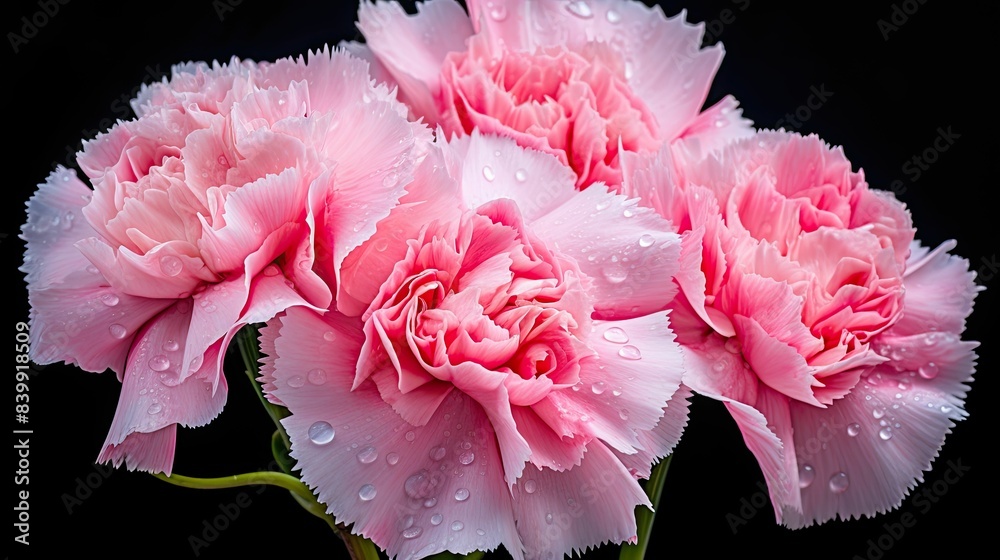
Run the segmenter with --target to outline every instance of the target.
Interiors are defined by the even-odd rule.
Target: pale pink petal
[[[606,446],[597,441],[591,441],[580,465],[566,471],[559,472],[548,469],[527,468],[514,489],[514,507],[520,535],[524,543],[527,558],[559,558],[565,555],[581,555],[590,548],[606,543],[636,542],[635,506],[652,507],[645,493],[625,467]]]
[[[815,394],[822,385],[815,377],[815,370],[807,364],[804,358],[796,349],[771,335],[757,321],[737,314],[733,319],[742,348],[742,354],[761,382],[788,397],[817,406],[823,405]],[[826,397],[823,402],[827,403],[832,402],[832,397]]]
[[[103,448],[96,462],[101,463],[108,462],[117,468],[124,463],[129,470],[137,470],[155,473],[161,472],[169,475],[172,471],[176,446],[177,424],[171,424],[150,433],[134,432],[125,437],[121,443]]]
[[[974,283],[974,273],[970,272],[968,260],[948,254],[957,244],[953,241],[947,241],[928,253],[916,243],[911,247],[912,253],[904,273],[905,299],[905,311],[899,321],[892,328],[893,333],[905,335],[938,331],[959,334],[965,330],[965,318],[971,313],[974,297],[981,288]]]
[[[324,318],[307,310],[291,309],[280,320],[280,336],[274,341],[277,357],[275,361],[275,395],[296,411],[283,422],[292,440],[292,454],[305,482],[317,491],[320,500],[339,521],[353,524],[352,530],[383,545],[390,557],[419,557],[447,550],[460,554],[503,546],[517,558],[521,558],[521,546],[493,430],[480,405],[458,393],[445,401],[425,427],[409,426],[383,401],[373,383],[364,383],[352,392],[355,364],[362,343],[360,322],[331,311]]]
[[[590,438],[566,436],[556,432],[537,412],[530,407],[517,406],[512,408],[513,415],[519,431],[529,443],[531,450],[530,463],[537,468],[546,468],[556,471],[562,471],[579,466]],[[525,472],[529,473],[533,470],[529,466]]]
[[[456,138],[447,143],[444,148],[446,160],[453,176],[459,179],[464,201],[469,208],[475,209],[490,201],[506,198],[513,200],[526,222],[530,223],[564,204],[578,194],[575,185],[576,179],[571,169],[562,164],[555,157],[530,149],[521,148],[514,140],[505,137],[482,134],[476,129],[470,136]]]
[[[581,359],[579,390],[552,392],[549,397],[558,409],[568,409],[588,418],[579,420],[582,425],[580,431],[593,434],[618,451],[632,454],[639,446],[638,433],[651,430],[656,426],[663,414],[664,404],[668,402],[681,385],[682,353],[675,341],[665,314],[654,314],[629,320],[615,321],[595,321],[592,335],[584,342],[597,353],[597,357]]]
[[[400,99],[413,109],[414,113],[428,118],[431,123],[437,122],[438,108],[434,100],[440,87],[439,80],[442,65],[448,53],[464,51],[466,38],[472,35],[473,29],[468,17],[460,5],[452,0],[431,0],[417,4],[419,13],[410,17],[397,2],[360,3],[357,25],[364,35],[367,44],[400,86]]]
[[[690,147],[684,149],[696,150],[702,153],[708,153],[722,148],[732,141],[750,137],[755,133],[752,122],[741,115],[743,111],[734,97],[729,95],[697,116],[691,124],[680,135],[680,139],[676,142]]]
[[[201,282],[218,280],[218,276],[206,266],[200,256],[191,256],[191,245],[185,241],[169,241],[144,254],[138,254],[124,247],[113,248],[101,239],[92,237],[78,240],[74,246],[112,286],[120,292],[143,298],[174,299],[186,297]]]
[[[117,411],[98,461],[113,461],[116,467],[124,460],[130,469],[170,472],[171,466],[165,459],[173,456],[173,450],[159,449],[150,444],[149,436],[139,436],[139,442],[126,443],[137,434],[151,434],[178,425],[196,427],[206,424],[221,412],[227,397],[227,384],[219,368],[220,344],[213,345],[193,373],[182,380],[183,356],[187,329],[191,320],[190,308],[183,301],[168,309],[149,322],[137,336],[129,355]],[[162,435],[155,438],[156,443],[173,444],[173,437]],[[217,390],[212,389],[218,379]]]
[[[617,457],[636,478],[647,479],[651,476],[652,467],[665,457],[671,453],[679,441],[688,422],[691,391],[687,386],[681,385],[668,402],[663,410],[664,414],[652,430],[636,432],[639,443],[636,454],[627,454],[613,450]]]
[[[392,75],[367,45],[356,41],[342,41],[338,47],[354,57],[363,60],[369,64],[368,71],[370,76],[376,83],[385,84],[387,87],[395,89],[397,85]]]
[[[609,193],[603,185],[595,184],[576,195],[573,199],[529,224],[536,235],[559,248],[560,252],[575,259],[583,272],[592,278],[596,317],[605,318],[624,318],[641,316],[665,309],[676,292],[676,286],[671,279],[678,268],[680,249],[679,237],[671,231],[669,224],[652,210],[636,205],[637,200]]]

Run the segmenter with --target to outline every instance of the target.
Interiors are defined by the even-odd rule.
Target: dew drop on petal
[[[847,426],[847,432],[849,436],[853,437],[857,436],[860,432],[860,425],[857,423],[852,423]]]
[[[603,337],[606,340],[613,343],[624,344],[628,342],[629,338],[626,332],[622,329],[618,327],[611,327],[604,332]]]
[[[161,372],[165,371],[169,368],[171,364],[169,360],[166,356],[162,355],[154,355],[149,361],[149,367],[154,371]]]
[[[407,442],[413,442],[415,438],[415,433],[412,431],[407,431],[404,437]]]
[[[527,179],[527,174],[525,170],[523,169],[517,169],[515,172],[515,179],[519,182],[525,182]]]
[[[127,332],[126,328],[119,324],[112,324],[109,328],[109,332],[114,338],[118,339],[122,339],[126,336]]]
[[[618,350],[618,354],[620,357],[631,360],[637,360],[641,359],[641,354],[640,350],[636,347],[632,345],[627,345]]]
[[[443,516],[441,514],[437,513],[433,515],[432,515],[430,519],[431,525],[436,526],[440,525],[443,520]]]
[[[628,271],[621,265],[617,263],[611,263],[603,269],[603,275],[611,284],[618,284],[624,282],[628,276]]]
[[[171,255],[164,255],[159,260],[160,271],[167,276],[172,277],[178,276],[183,269],[183,264],[178,257]]]
[[[920,376],[926,379],[932,379],[936,377],[939,372],[939,368],[936,364],[932,362],[928,362],[928,363],[918,368],[918,372]]]
[[[309,382],[315,385],[320,385],[326,382],[326,373],[323,369],[317,368],[308,372],[307,377]]]
[[[593,12],[589,4],[584,0],[572,0],[566,7],[568,11],[574,15],[583,19],[588,19],[593,16]]]
[[[367,446],[359,451],[357,454],[357,458],[360,463],[365,464],[369,464],[375,461],[378,457],[378,453],[375,447],[371,446]]]
[[[375,498],[377,494],[377,490],[375,486],[371,484],[365,484],[360,488],[359,493],[359,498],[363,501],[369,501]]]
[[[465,488],[459,488],[455,493],[454,497],[456,501],[463,502],[469,498],[470,494],[469,490]]]
[[[606,13],[606,18],[609,23],[617,23],[621,21],[621,15],[616,11],[610,8]]]
[[[546,512],[545,519],[546,523],[548,524],[552,524],[554,519],[553,515],[551,512],[547,513]]]
[[[612,205],[613,200],[610,196],[597,203],[596,208],[597,211],[602,211],[608,208]]]
[[[306,383],[303,377],[299,375],[294,375],[289,378],[287,382],[288,386],[295,388],[301,387]]]
[[[474,462],[475,458],[475,454],[471,451],[463,451],[459,456],[458,461],[463,465],[468,465]]]
[[[332,331],[326,331],[323,336],[323,339],[328,342],[332,342],[332,341],[336,340],[336,336],[334,332]]]
[[[591,388],[592,392],[597,395],[603,394],[606,389],[606,383],[602,381],[594,382]]]
[[[164,342],[162,347],[166,351],[170,352],[177,351],[180,347],[179,343],[175,340],[169,339]]]
[[[507,17],[507,10],[505,6],[499,5],[500,6],[495,6],[490,9],[489,12],[490,17],[494,20],[500,22],[504,21]]]
[[[879,419],[883,417],[885,413],[885,410],[880,408],[874,408],[872,412],[874,418]]]
[[[443,460],[447,453],[447,451],[443,446],[439,446],[432,449],[429,454],[430,458],[435,461]]]
[[[883,427],[879,432],[879,436],[883,441],[891,439],[892,435],[892,430],[888,427]]]
[[[487,165],[483,167],[482,172],[484,178],[488,181],[493,181],[495,178],[495,173],[492,167]]]
[[[115,306],[120,302],[119,297],[112,293],[108,293],[101,296],[100,295],[100,299],[105,306],[111,307]]]
[[[524,482],[524,491],[529,494],[533,494],[537,489],[537,484],[535,480],[531,479]]]
[[[640,236],[638,242],[639,246],[645,248],[652,246],[655,242],[655,238],[650,234],[644,234]]]
[[[407,539],[412,539],[418,537],[422,532],[422,528],[415,526],[411,527],[408,527],[401,532],[401,536]]]
[[[330,423],[323,421],[316,421],[308,429],[307,434],[309,439],[314,443],[320,445],[324,445],[329,443],[334,439],[335,431]]]
[[[464,524],[460,521],[456,521],[451,524],[451,530],[456,532],[460,531],[464,528]]]
[[[799,488],[807,488],[812,484],[815,478],[815,472],[813,467],[808,464],[803,464],[799,470]]]
[[[847,490],[849,483],[848,475],[843,472],[838,472],[830,478],[828,485],[831,492],[839,494]]]

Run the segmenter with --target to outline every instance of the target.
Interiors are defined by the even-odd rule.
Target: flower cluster
[[[99,461],[171,475],[177,426],[204,426],[221,412],[228,394],[222,359],[239,329],[261,324],[259,384],[270,406],[279,407],[295,472],[336,520],[399,559],[504,548],[515,558],[550,558],[637,539],[636,507],[655,508],[640,484],[673,449],[687,424],[691,393],[723,401],[764,473],[778,521],[792,528],[896,508],[933,460],[962,409],[975,364],[975,343],[961,340],[977,289],[966,260],[950,255],[953,241],[932,250],[919,244],[907,209],[891,195],[871,188],[842,152],[814,136],[753,129],[732,97],[702,108],[723,54],[721,46],[701,48],[703,28],[631,0],[487,1],[427,0],[413,16],[393,2],[362,3],[357,22],[366,40],[270,63],[240,61],[175,65],[171,78],[143,88],[132,104],[137,116],[86,143],[76,160],[90,185],[65,168],[54,171],[29,202],[23,234],[35,362],[67,362],[96,373],[111,368],[122,383],[119,405]],[[833,433],[814,446],[818,431]]]

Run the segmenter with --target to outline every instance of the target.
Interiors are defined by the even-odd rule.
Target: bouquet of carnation
[[[21,234],[30,318],[24,325],[32,363],[63,363],[118,378],[117,407],[96,461],[194,489],[278,486],[343,542],[340,552],[356,559],[478,556],[501,549],[512,558],[561,558],[620,545],[622,558],[643,558],[652,538],[653,513],[661,504],[671,456],[687,427],[698,426],[693,400],[721,402],[757,464],[776,523],[794,529],[894,511],[920,483],[964,409],[978,355],[964,330],[980,285],[954,242],[923,243],[906,204],[865,177],[842,149],[801,127],[755,126],[733,95],[705,103],[725,53],[720,44],[704,46],[705,26],[632,0],[484,1],[426,0],[409,13],[396,2],[362,2],[355,17],[359,38],[266,62],[240,58],[176,64],[164,78],[143,84],[128,101],[133,114],[102,131],[46,177],[29,200]],[[271,448],[266,468],[219,477],[179,471],[185,430],[213,423],[238,397],[274,423],[254,437]]]

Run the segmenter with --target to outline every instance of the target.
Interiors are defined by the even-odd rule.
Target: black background
[[[709,104],[732,93],[759,127],[769,127],[807,102],[813,86],[833,93],[797,130],[816,133],[832,144],[843,145],[854,166],[863,168],[872,187],[887,188],[897,179],[897,192],[912,211],[919,237],[932,246],[953,237],[987,290],[979,295],[965,338],[981,341],[979,368],[966,404],[970,417],[956,426],[918,492],[943,479],[949,460],[970,468],[955,484],[937,484],[946,491],[926,512],[906,499],[900,509],[872,519],[833,522],[794,532],[776,525],[769,503],[751,511],[742,502],[761,504],[761,473],[725,410],[714,401],[695,398],[690,425],[675,454],[654,532],[652,548],[683,559],[695,555],[764,554],[780,558],[899,558],[944,553],[966,558],[993,547],[996,515],[996,410],[989,403],[997,389],[993,351],[998,242],[994,191],[997,174],[995,51],[989,44],[997,21],[995,10],[953,1],[869,2],[863,9],[846,3],[798,3],[788,7],[758,0],[661,3],[668,16],[687,8],[689,21],[711,21],[710,36],[725,43],[727,54],[711,91]],[[29,317],[23,274],[17,272],[24,246],[17,237],[27,199],[56,163],[63,163],[82,137],[91,137],[119,117],[132,118],[125,103],[140,82],[156,79],[178,61],[241,58],[269,60],[360,37],[354,26],[356,3],[264,2],[245,0],[220,15],[212,2],[104,3],[71,0],[14,54],[8,33],[21,33],[22,20],[41,10],[36,2],[8,2],[3,7],[4,57],[4,219],[0,224],[0,247],[7,276],[7,335],[14,339],[16,323]],[[40,368],[31,380],[30,547],[11,543],[13,557],[92,552],[184,559],[194,555],[188,539],[245,490],[196,491],[172,487],[141,473],[99,469],[93,464],[112,420],[120,386],[112,374],[91,374],[59,364]],[[198,476],[218,476],[267,466],[271,425],[251,392],[236,357],[229,363],[231,395],[225,412],[206,428],[179,431],[175,472]],[[239,554],[347,556],[323,523],[308,515],[281,489],[249,490],[250,505],[199,556],[224,559]],[[961,135],[916,181],[901,166],[931,146],[941,127]],[[917,523],[898,538],[882,537],[887,553],[870,548],[903,513],[913,514]],[[899,27],[885,37],[876,22],[891,18],[896,5]],[[753,513],[733,534],[726,515]],[[604,547],[591,557],[615,557],[618,547]],[[83,498],[67,511],[65,496]]]

